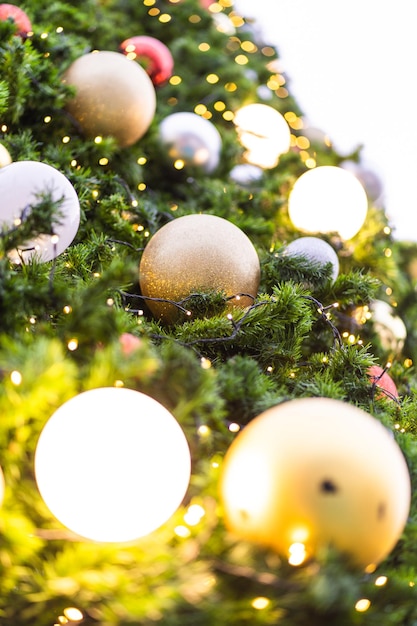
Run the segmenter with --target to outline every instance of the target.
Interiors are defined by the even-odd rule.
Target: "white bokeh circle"
[[[367,215],[368,205],[368,200],[365,189],[355,175],[341,167],[333,166],[319,166],[304,173],[297,179],[293,186],[289,196],[288,206],[289,216],[294,226],[302,231],[313,233],[337,233],[344,239],[349,239],[356,235],[364,224]]]
[[[247,149],[244,155],[246,160],[250,163],[265,169],[270,169],[276,166],[281,155],[289,151],[291,143],[291,132],[288,123],[280,112],[268,105],[257,103],[253,103],[244,106],[237,111],[233,120],[235,125],[240,143]]]
[[[128,542],[148,534],[158,528],[170,518],[181,504],[188,487],[191,469],[190,452],[183,430],[169,411],[154,399],[140,392],[125,388],[104,387],[87,391],[72,398],[61,406],[46,423],[41,433],[36,447],[34,468],[37,485],[44,502],[51,512],[64,526],[84,538],[102,542]]]

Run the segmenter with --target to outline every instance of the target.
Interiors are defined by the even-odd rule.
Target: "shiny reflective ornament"
[[[239,164],[234,166],[230,172],[230,177],[232,181],[238,184],[243,187],[251,187],[262,179],[263,175],[263,171],[260,167],[247,163]]]
[[[377,388],[382,391],[375,394],[379,397],[384,396],[395,400],[399,400],[399,394],[396,385],[394,381],[388,373],[381,367],[377,365],[372,365],[368,370],[367,374],[368,374],[371,384],[377,387]]]
[[[264,412],[247,425],[236,437],[225,456],[220,486],[226,522],[230,530],[240,538],[272,548],[294,565],[298,565],[320,553],[323,548],[332,546],[356,566],[364,569],[380,563],[395,546],[405,526],[409,513],[411,489],[407,463],[391,432],[376,419],[361,409],[339,400],[315,397],[287,401]]]
[[[17,30],[17,34],[24,38],[30,33],[32,32],[32,25],[30,20],[27,14],[21,9],[17,6],[12,4],[6,3],[2,3],[0,6],[0,21],[10,20],[14,22],[16,26]]]
[[[18,228],[20,222],[24,221],[26,215],[30,212],[32,207],[37,205],[43,197],[50,197],[52,201],[57,203],[57,214],[51,229],[51,233],[40,235],[26,242],[23,248],[9,254],[10,259],[16,263],[25,262],[33,258],[43,262],[50,261],[66,250],[77,234],[80,221],[80,203],[76,192],[70,181],[59,170],[45,163],[34,161],[17,161],[0,169],[0,223],[3,228]]]
[[[373,327],[378,336],[382,348],[392,355],[399,354],[403,348],[407,337],[407,329],[404,322],[397,314],[394,308],[387,302],[380,300],[374,300],[370,305],[370,310],[371,314],[370,318],[373,324]]]
[[[135,390],[109,387],[90,390],[72,398],[60,407],[45,424],[37,443],[35,455],[35,477],[42,498],[53,515],[65,526],[82,537],[101,542],[129,542],[148,534],[164,524],[179,507],[188,488],[191,467],[189,447],[181,427],[171,414],[156,400]]]
[[[255,103],[244,106],[235,113],[234,122],[240,143],[247,149],[244,154],[245,159],[250,163],[269,170],[277,165],[281,155],[289,151],[291,139],[290,129],[284,117],[276,109],[264,104]]]
[[[188,112],[178,112],[167,116],[161,123],[159,127],[159,138],[162,146],[166,149],[169,162],[177,169],[192,168],[205,173],[211,173],[216,169],[219,163],[222,147],[222,142],[220,134],[214,125],[208,120],[194,113]]]
[[[303,119],[303,128],[302,135],[308,139],[312,147],[322,149],[328,149],[332,147],[332,141],[329,136],[329,135],[319,128],[310,126],[308,120]]]
[[[333,247],[325,241],[316,237],[301,237],[289,243],[285,248],[283,253],[290,256],[297,257],[301,256],[306,258],[314,264],[321,266],[331,264],[332,270],[332,281],[335,281],[339,273],[339,259]]]
[[[121,51],[131,60],[136,60],[146,71],[155,87],[161,86],[167,82],[172,75],[174,65],[174,61],[170,49],[162,42],[154,37],[142,35],[144,36],[135,36],[124,40],[120,46]]]
[[[303,173],[296,181],[290,193],[288,206],[289,216],[294,226],[302,231],[313,233],[337,233],[344,239],[350,239],[359,232],[366,219],[368,207],[368,198],[362,185],[352,173],[340,167],[332,166],[320,166]]]
[[[11,158],[10,154],[4,145],[0,143],[0,168],[4,167],[12,162],[12,158]]]
[[[274,95],[270,88],[266,85],[260,85],[257,89],[256,91],[258,98],[265,101],[272,100],[274,97]]]
[[[370,201],[376,203],[381,200],[384,190],[383,184],[376,172],[361,165],[353,161],[344,161],[341,165],[341,167],[353,173],[363,186]]]
[[[124,54],[110,51],[100,51],[86,54],[75,60],[63,76],[63,82],[75,89],[75,95],[67,102],[66,109],[77,121],[85,135],[92,138],[98,136],[113,137],[120,147],[126,147],[134,144],[146,133],[154,117],[156,106],[155,89],[146,71],[137,63],[127,58]]]
[[[195,214],[177,218],[166,224],[154,234],[143,252],[139,268],[140,285],[142,294],[147,297],[164,299],[178,302],[194,293],[224,292],[226,296],[234,296],[242,293],[251,295],[231,299],[230,306],[244,308],[251,305],[257,294],[260,278],[260,262],[254,246],[243,231],[227,220],[216,216],[205,214]],[[185,320],[184,316],[175,305],[166,302],[146,301],[149,308],[156,317],[167,323],[172,323],[180,319]]]

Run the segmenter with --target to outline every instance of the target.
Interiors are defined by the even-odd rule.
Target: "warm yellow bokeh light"
[[[101,542],[127,542],[148,534],[166,522],[178,508],[187,490],[190,476],[190,451],[182,429],[172,415],[156,400],[140,392],[122,387],[107,387],[87,391],[69,400],[56,411],[43,428],[36,448],[35,459],[35,476],[40,493],[51,512],[62,524],[82,537]]]
[[[266,608],[267,608],[271,601],[267,598],[262,596],[260,596],[253,599],[252,603],[252,607],[258,610],[262,610]]]
[[[78,622],[82,620],[83,620],[83,614],[78,608],[74,607],[67,607],[63,612],[65,617],[69,620],[73,622]]]
[[[342,168],[334,166],[320,166],[306,172],[297,179],[290,193],[288,209],[290,218],[294,226],[304,232],[317,233],[327,233],[336,232],[344,239],[349,239],[358,233],[363,225],[367,215],[368,205],[367,195],[360,181],[350,172]]]
[[[366,612],[369,608],[371,604],[370,600],[365,598],[358,600],[355,606],[356,611],[361,612]]]
[[[306,548],[304,544],[300,542],[296,542],[289,546],[289,554],[288,561],[290,565],[296,566],[300,565],[306,560],[307,556]]]

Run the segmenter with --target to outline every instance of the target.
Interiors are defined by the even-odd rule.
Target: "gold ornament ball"
[[[0,168],[4,167],[12,163],[12,159],[9,152],[8,151],[4,145],[0,143]]]
[[[146,71],[138,64],[120,53],[109,51],[99,51],[86,54],[75,60],[64,74],[63,82],[75,88],[75,95],[66,103],[66,109],[75,119],[87,137],[106,136],[114,137],[120,147],[126,147],[134,144],[146,133],[154,117],[156,106],[155,89]]]
[[[223,291],[227,297],[242,293],[251,295],[231,299],[231,305],[245,308],[251,305],[257,294],[260,278],[260,265],[257,253],[251,241],[242,230],[226,219],[207,214],[194,214],[177,218],[166,224],[156,232],[147,245],[142,255],[139,268],[139,276],[142,295],[146,297],[157,298],[178,302],[193,293]],[[180,314],[177,306],[165,302],[147,301],[150,311],[158,318],[167,323],[176,322]]]
[[[327,547],[332,546],[347,556],[348,560],[356,566],[370,571],[390,553],[403,531],[409,512],[411,488],[406,461],[392,435],[380,422],[358,407],[331,398],[303,398],[285,402],[262,413],[239,433],[225,456],[220,485],[226,524],[240,538],[272,548],[294,565],[299,565]]]

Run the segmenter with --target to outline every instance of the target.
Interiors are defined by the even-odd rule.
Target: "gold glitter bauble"
[[[83,132],[89,137],[104,136],[113,136],[121,148],[132,145],[146,133],[154,117],[156,106],[155,89],[146,71],[138,64],[120,53],[109,51],[99,51],[84,55],[75,60],[64,75],[63,82],[75,88],[75,96],[66,104],[66,109],[79,123]]]
[[[298,565],[330,546],[336,548],[358,567],[372,569],[390,553],[400,537],[407,521],[410,505],[411,485],[406,461],[401,450],[386,427],[362,409],[339,400],[315,397],[291,400],[268,409],[252,421],[239,433],[227,452],[223,465],[220,486],[226,521],[230,530],[240,538],[272,548],[294,565]]]
[[[140,286],[143,296],[166,299],[177,302],[193,293],[200,292],[224,292],[226,296],[233,296],[241,293],[250,294],[253,298],[246,296],[231,299],[232,306],[246,307],[251,305],[257,294],[260,278],[260,265],[257,253],[252,243],[243,231],[227,220],[216,216],[205,214],[194,214],[177,218],[163,226],[151,239],[143,252],[139,269]],[[173,323],[178,319],[179,311],[174,305],[164,302],[147,301],[150,310],[158,318],[168,323]]]

